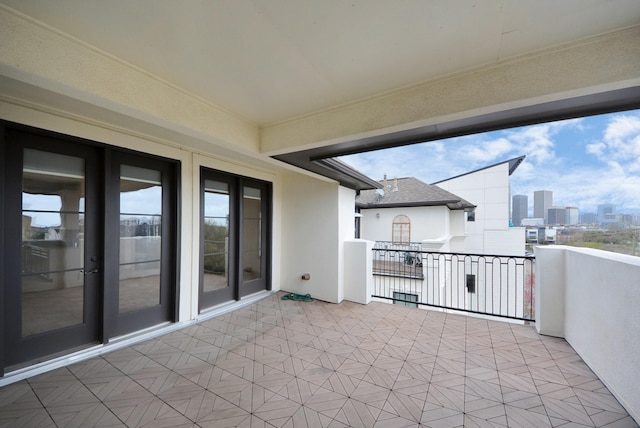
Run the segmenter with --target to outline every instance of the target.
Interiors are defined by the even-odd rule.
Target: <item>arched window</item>
[[[410,244],[410,219],[405,215],[398,215],[393,219],[392,230],[392,242],[396,244]]]

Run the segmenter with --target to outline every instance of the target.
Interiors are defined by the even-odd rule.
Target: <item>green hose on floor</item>
[[[310,294],[303,295],[299,294],[291,293],[289,293],[282,296],[282,300],[289,300],[307,302],[311,302],[315,299],[312,298]]]

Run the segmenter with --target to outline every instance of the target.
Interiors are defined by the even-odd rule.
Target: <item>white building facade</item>
[[[521,256],[525,254],[525,241],[524,228],[516,227],[510,227],[510,194],[509,177],[524,160],[523,156],[438,182],[434,184],[472,202],[476,205],[474,221],[467,221],[465,248],[465,252],[479,254],[516,255]]]

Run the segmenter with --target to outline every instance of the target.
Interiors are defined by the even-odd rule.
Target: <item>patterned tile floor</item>
[[[365,306],[347,302],[338,305],[319,302],[307,303],[281,300],[281,292],[228,314],[137,345],[0,388],[0,426],[46,427],[50,426],[257,427],[460,427],[633,427],[637,426],[608,390],[564,340],[537,335],[532,327],[378,303]]]

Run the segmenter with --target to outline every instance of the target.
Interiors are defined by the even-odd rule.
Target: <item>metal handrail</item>
[[[420,305],[529,321],[533,321],[535,317],[534,287],[535,258],[530,256],[521,256],[442,252],[418,250],[413,247],[397,249],[376,245],[373,250],[374,297],[415,305]]]

